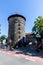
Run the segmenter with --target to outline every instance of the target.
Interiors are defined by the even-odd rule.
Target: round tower
[[[15,14],[8,17],[8,26],[9,24],[8,33],[8,39],[11,39],[13,44],[15,45],[16,44],[24,37],[25,37],[25,22],[26,20],[24,16],[17,14]]]

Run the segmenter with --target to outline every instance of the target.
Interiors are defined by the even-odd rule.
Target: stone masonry
[[[9,26],[8,31],[8,39],[11,39],[12,41],[13,46],[14,45],[18,43],[24,36],[25,38],[25,22],[26,20],[24,16],[17,14],[15,14],[8,17],[8,28]]]

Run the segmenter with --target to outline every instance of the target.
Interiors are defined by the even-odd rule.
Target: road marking
[[[14,56],[21,57],[19,55],[15,54]]]
[[[24,58],[31,61],[37,61],[31,58]]]
[[[20,57],[22,57],[28,60],[33,61],[43,62],[43,58],[37,57],[33,56],[35,57],[23,54],[18,54],[15,52],[3,50],[0,50],[0,54],[2,51],[2,53],[6,53],[6,54],[15,56]]]

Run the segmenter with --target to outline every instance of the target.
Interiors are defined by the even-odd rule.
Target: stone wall
[[[12,39],[13,43],[13,44],[17,44],[24,36],[25,38],[25,19],[22,17],[18,15],[18,18],[17,16],[9,18],[8,23],[9,23],[8,36],[9,39]]]

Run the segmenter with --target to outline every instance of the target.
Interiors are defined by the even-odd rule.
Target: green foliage
[[[3,40],[5,40],[7,37],[4,35],[2,35],[1,38]]]
[[[37,17],[34,23],[34,27],[33,25],[32,31],[36,36],[39,35],[40,36],[43,31],[43,20],[42,16],[38,16],[38,19]]]
[[[2,35],[0,38],[1,43],[3,43],[3,40],[7,39],[7,36],[6,35]]]

